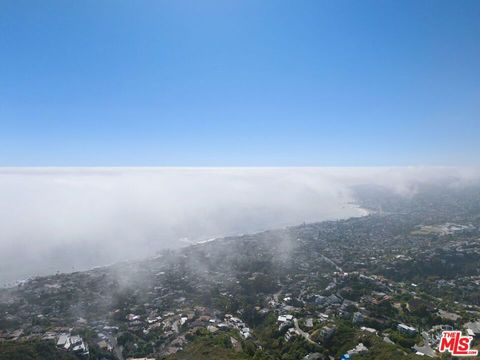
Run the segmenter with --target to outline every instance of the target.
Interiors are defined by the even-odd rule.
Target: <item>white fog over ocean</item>
[[[254,232],[308,222],[346,218],[365,215],[365,211],[354,204],[350,186],[373,183],[391,188],[395,192],[407,195],[415,191],[415,182],[455,176],[466,181],[478,177],[478,171],[473,169],[427,168],[409,168],[4,168],[0,170],[0,286],[11,285],[17,280],[40,275],[81,270],[125,260],[152,256],[163,249],[176,248],[215,237]]]

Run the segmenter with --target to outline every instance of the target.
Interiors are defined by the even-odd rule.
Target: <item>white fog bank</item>
[[[400,193],[414,192],[414,183],[419,180],[428,181],[452,176],[467,182],[478,178],[479,172],[475,169],[427,168],[133,168],[0,168],[0,285],[31,276],[85,269],[122,260],[151,256],[164,248],[175,248],[214,237],[253,232],[307,222],[362,216],[365,211],[349,204],[353,199],[349,186],[371,183],[387,186]]]

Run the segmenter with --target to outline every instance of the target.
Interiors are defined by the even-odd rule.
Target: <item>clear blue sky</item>
[[[425,1],[291,0],[145,1],[1,0],[0,5],[0,165],[7,166],[265,166],[339,166],[480,164],[480,0]]]

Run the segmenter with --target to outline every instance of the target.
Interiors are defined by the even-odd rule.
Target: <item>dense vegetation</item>
[[[18,343],[6,342],[0,342],[0,359],[3,360],[78,360],[77,357],[57,349],[53,343],[44,341],[34,341],[30,342],[22,342]]]

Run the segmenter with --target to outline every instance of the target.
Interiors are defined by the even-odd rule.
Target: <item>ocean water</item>
[[[176,248],[215,237],[253,232],[302,223],[363,215],[363,210],[349,204],[352,200],[348,187],[339,183],[326,170],[298,168],[289,169],[259,168],[134,168],[19,168],[0,170],[0,285],[10,285],[15,281],[33,276],[81,270],[122,260],[146,257],[166,248]]]

